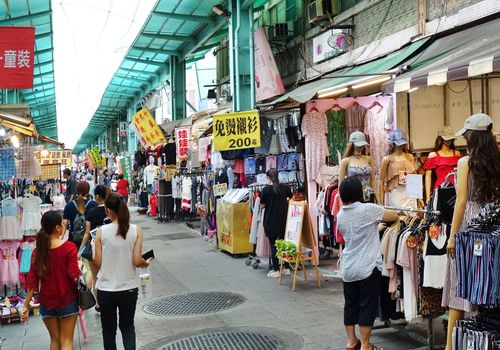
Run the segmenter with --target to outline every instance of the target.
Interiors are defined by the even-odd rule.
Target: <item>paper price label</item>
[[[483,242],[480,240],[475,240],[474,243],[474,256],[478,256],[479,257],[483,255]]]
[[[226,194],[227,190],[227,183],[222,183],[214,185],[213,189],[214,191],[214,195],[217,196],[222,196]]]

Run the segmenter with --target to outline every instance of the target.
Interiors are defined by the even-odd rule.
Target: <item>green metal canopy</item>
[[[0,26],[32,26],[36,28],[35,33],[34,84],[32,89],[20,90],[20,102],[28,104],[38,132],[52,138],[57,138],[58,134],[57,127],[55,89],[53,57],[52,16],[51,0],[39,0],[35,1],[25,0],[3,0],[0,4]]]
[[[269,103],[268,105],[275,105],[287,102],[304,103],[310,100],[321,90],[333,88],[340,88],[355,81],[360,78],[366,77],[372,74],[374,76],[396,67],[420,49],[430,38],[424,38],[408,45],[400,49],[385,56],[364,64],[352,67],[346,67],[324,76],[320,79],[304,84]]]

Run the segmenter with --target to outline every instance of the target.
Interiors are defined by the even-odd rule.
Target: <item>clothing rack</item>
[[[436,349],[444,349],[444,346],[435,346],[434,341],[434,327],[433,322],[435,318],[430,316],[427,320],[427,338],[415,332],[407,330],[406,327],[408,323],[395,323],[391,321],[385,321],[383,325],[373,327],[373,329],[379,329],[392,328],[401,332],[415,340],[427,346],[413,349],[413,350]],[[421,213],[438,216],[441,215],[441,212],[436,210],[405,208],[388,206],[384,206],[385,209],[401,212]]]
[[[437,215],[437,216],[441,215],[441,212],[436,210],[419,209],[409,208],[405,208],[388,206],[384,206],[385,209],[392,210],[400,212],[404,212],[421,213],[433,215]]]

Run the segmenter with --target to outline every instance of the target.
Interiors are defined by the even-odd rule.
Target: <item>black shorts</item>
[[[348,325],[373,326],[374,321],[377,316],[379,307],[379,298],[381,277],[381,273],[376,267],[372,272],[371,276],[363,280],[352,282],[343,282],[345,303],[344,308],[344,325]]]

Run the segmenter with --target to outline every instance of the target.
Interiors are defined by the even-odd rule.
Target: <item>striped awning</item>
[[[384,84],[382,88],[384,93],[401,92],[420,87],[436,85],[443,85],[450,81],[460,80],[500,71],[500,25],[500,18],[492,21],[464,30],[436,40],[420,55],[404,64],[411,70]]]

